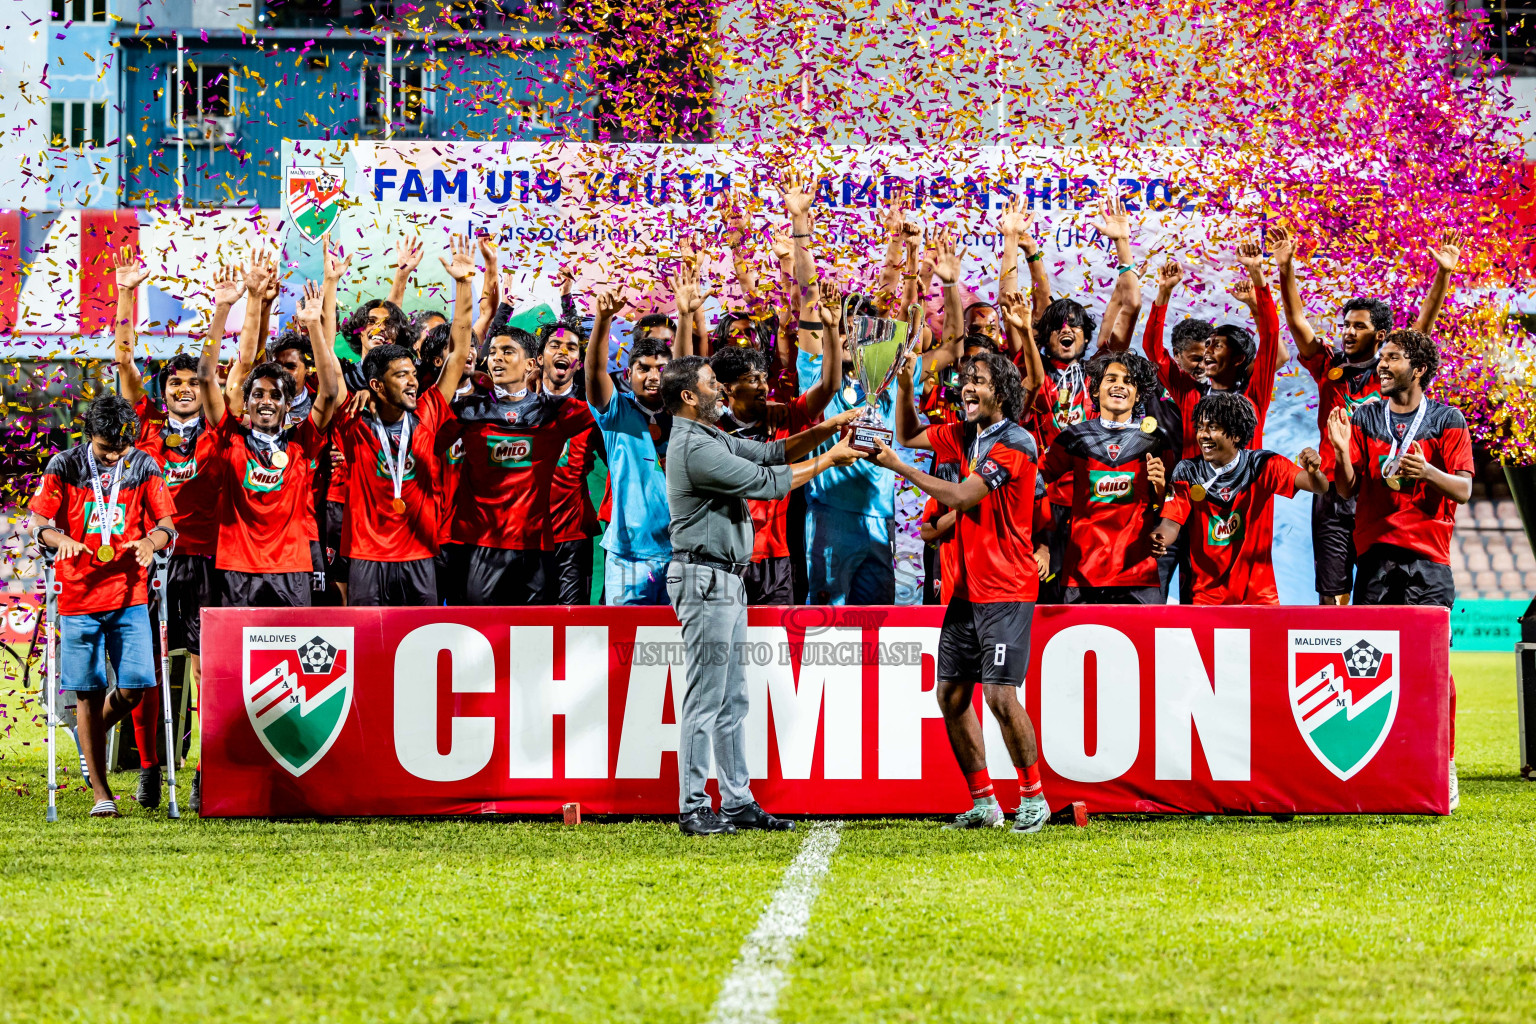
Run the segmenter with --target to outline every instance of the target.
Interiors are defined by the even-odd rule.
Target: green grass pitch
[[[1462,810],[1448,820],[1382,817],[1177,819],[1097,818],[1085,830],[1052,826],[1039,836],[941,833],[933,820],[849,822],[779,1000],[780,1021],[1528,1021],[1536,1019],[1536,786],[1518,779],[1512,655],[1455,655]],[[122,821],[88,821],[88,793],[64,793],[58,825],[45,826],[41,732],[18,695],[0,692],[0,777],[0,1021],[705,1021],[736,954],[802,842],[797,834],[687,842],[667,823],[562,826],[488,821],[172,822],[128,804]],[[124,773],[113,786],[131,793],[134,779]]]

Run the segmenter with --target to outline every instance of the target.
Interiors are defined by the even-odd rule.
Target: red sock
[[[1040,796],[1043,792],[1043,785],[1039,774],[1038,761],[1026,767],[1017,769],[1022,797],[1031,797]]]
[[[1455,753],[1457,695],[1453,674],[1449,678],[1450,743],[1450,759],[1454,761]]]
[[[136,743],[140,752],[140,760],[142,768],[160,764],[157,739],[157,728],[160,724],[159,719],[159,688],[151,687],[145,690],[141,700],[131,711],[131,715]]]
[[[972,799],[979,800],[994,796],[994,788],[987,771],[982,771],[964,774]]]

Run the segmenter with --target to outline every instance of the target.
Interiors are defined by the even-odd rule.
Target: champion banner
[[[594,608],[220,609],[205,611],[202,714],[205,816],[297,816],[550,813],[575,800],[589,813],[676,814],[678,714],[689,656],[740,659],[752,694],[746,741],[755,794],[772,812],[794,814],[950,813],[968,807],[967,789],[949,748],[933,687],[942,608],[753,608],[748,642],[738,650],[687,651],[671,609]],[[1448,615],[1441,608],[1037,607],[1025,700],[1040,733],[1042,776],[1053,808],[1081,799],[1092,812],[1215,813],[1448,813]],[[999,729],[977,694],[989,766],[1006,805],[1016,801],[1016,781]]]

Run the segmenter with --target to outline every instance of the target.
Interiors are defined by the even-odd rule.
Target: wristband
[[[918,280],[919,275],[915,273],[904,273],[902,276],[903,279],[908,280]]]
[[[1041,261],[1044,255],[1043,252],[1036,252],[1035,254],[1026,256],[1026,263],[1035,263]]]
[[[945,289],[959,288],[959,281],[943,283],[942,286]]]
[[[1117,269],[1117,274],[1123,274],[1134,269],[1132,265],[1119,265]]]
[[[824,329],[824,323],[820,321],[814,321],[800,320],[798,323],[799,329],[809,331],[819,331]]]
[[[792,233],[790,238],[808,238],[812,237],[812,233],[808,232],[803,234],[799,233]]]
[[[158,531],[166,534],[168,539],[167,544],[172,542],[176,539],[177,534],[174,530],[158,525],[157,525],[149,531],[151,534]]]

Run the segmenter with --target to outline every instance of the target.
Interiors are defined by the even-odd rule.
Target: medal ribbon
[[[124,467],[130,458],[126,453],[115,465],[112,480],[109,502],[104,500],[99,469],[89,442],[87,442],[86,453],[95,503],[95,517],[103,545],[110,545],[112,533],[116,526],[118,510],[117,504],[121,485]],[[90,528],[87,524],[86,533],[90,533]]]
[[[403,415],[398,454],[392,449],[392,438],[388,430],[376,418],[372,422],[372,427],[381,444],[381,452],[392,481],[393,489],[393,497],[397,500],[401,498],[405,466],[408,458],[411,428],[411,418],[408,412]]]
[[[1398,465],[1401,459],[1400,452],[1405,455],[1415,438],[1427,410],[1428,400],[1422,398],[1419,407],[1400,442],[1396,440],[1393,441],[1385,461],[1382,465],[1382,473],[1384,478],[1397,476]],[[1395,433],[1390,415],[1388,416],[1389,434]]]
[[[998,432],[1008,421],[1003,419],[982,431],[978,432],[972,444],[971,457],[969,467],[969,472],[974,472],[979,459],[981,443],[984,439],[993,433]]]

